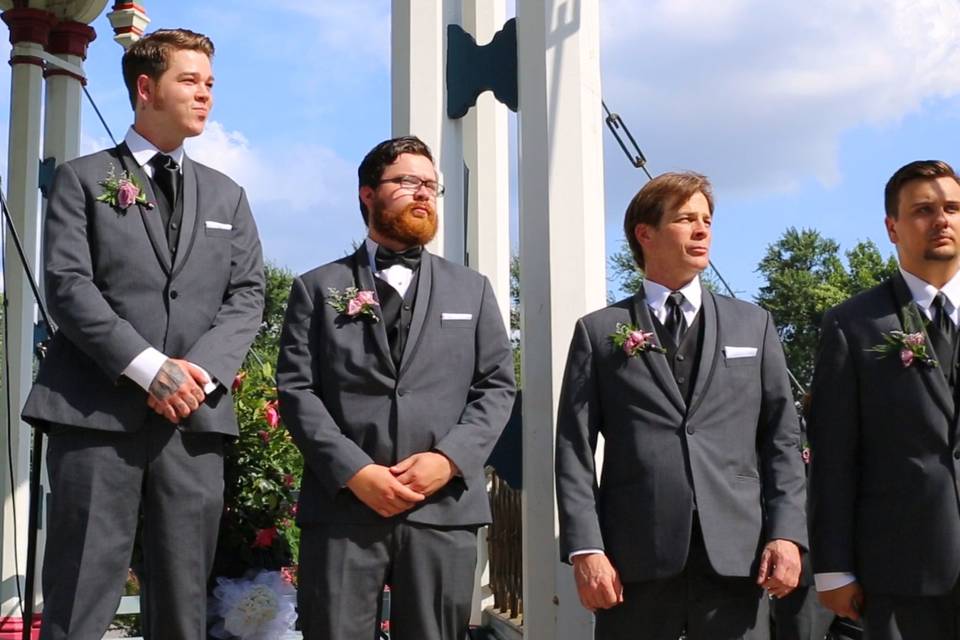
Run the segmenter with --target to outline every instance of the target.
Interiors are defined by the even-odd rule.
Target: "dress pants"
[[[380,624],[382,591],[385,584],[390,584],[390,640],[464,640],[469,623],[476,557],[476,528],[445,528],[386,519],[382,524],[307,524],[302,527],[298,587],[298,613],[304,640],[376,640]]]
[[[55,425],[50,429],[47,459],[51,495],[49,505],[48,533],[42,573],[44,603],[41,640],[100,640],[114,615],[126,581],[139,518],[142,517],[143,568],[141,582],[141,620],[144,637],[150,640],[200,640],[206,637],[207,582],[214,555],[223,502],[223,435],[183,433],[158,416],[154,416],[135,433],[121,433]]]
[[[678,640],[683,632],[687,640],[770,640],[769,608],[766,595],[751,577],[726,577],[718,575],[710,565],[696,517],[686,565],[678,576],[650,581],[624,584],[624,602],[610,609],[596,611],[595,640]]]
[[[866,593],[864,600],[864,640],[960,640],[960,583],[950,593],[940,596],[908,597]]]

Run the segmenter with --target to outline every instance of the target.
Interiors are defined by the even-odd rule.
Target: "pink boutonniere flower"
[[[898,356],[903,367],[910,367],[916,362],[933,367],[939,366],[937,360],[931,355],[923,333],[919,332],[908,333],[896,330],[883,334],[884,342],[868,350],[885,355],[894,354]]]
[[[123,171],[118,175],[114,166],[111,164],[106,178],[98,182],[104,190],[97,200],[108,204],[124,212],[133,204],[141,204],[149,209],[153,209],[153,204],[147,200],[146,195],[134,176],[130,175],[127,171]]]
[[[368,290],[359,290],[355,287],[348,287],[342,292],[334,288],[330,288],[327,303],[337,311],[351,318],[362,317],[368,317],[375,322],[380,320],[373,309],[379,306],[375,292]]]
[[[617,323],[615,332],[609,336],[612,343],[617,347],[623,350],[627,357],[637,357],[641,352],[650,351],[660,353],[666,353],[665,349],[654,342],[655,334],[652,332],[646,332],[639,329],[630,324]]]

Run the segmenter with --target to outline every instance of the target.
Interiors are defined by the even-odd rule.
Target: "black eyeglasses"
[[[396,177],[380,180],[377,184],[391,183],[399,185],[403,189],[407,190],[414,193],[424,186],[429,192],[436,197],[442,197],[445,192],[445,186],[434,180],[424,180],[416,176],[410,175],[404,175]]]

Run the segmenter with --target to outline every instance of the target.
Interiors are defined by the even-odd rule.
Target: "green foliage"
[[[296,562],[299,548],[299,530],[294,526],[295,505],[303,469],[302,456],[281,424],[276,409],[277,394],[274,366],[278,352],[278,340],[292,279],[291,273],[271,265],[266,265],[267,285],[264,315],[261,329],[234,385],[234,400],[240,432],[239,438],[228,446],[225,462],[225,510],[221,528],[214,576],[239,577],[251,569],[276,570]]]
[[[820,324],[825,311],[855,294],[876,285],[897,271],[897,261],[891,256],[884,260],[875,244],[869,241],[860,242],[846,254],[847,266],[841,261],[839,244],[814,230],[789,228],[776,243],[772,243],[757,268],[767,282],[760,290],[756,302],[772,313],[786,355],[788,366],[796,378],[805,386],[809,385],[812,376]]]
[[[510,264],[510,315],[509,320],[510,324],[509,331],[512,346],[516,383],[519,388],[521,381],[520,323],[520,263],[518,254],[512,254]]]

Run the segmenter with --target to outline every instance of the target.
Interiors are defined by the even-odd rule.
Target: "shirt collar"
[[[372,274],[377,272],[375,257],[379,245],[368,236],[365,240],[365,245],[367,250],[368,260]]]
[[[162,152],[152,143],[141,135],[131,126],[128,130],[126,135],[124,141],[134,158],[140,167],[144,167],[156,154],[163,153],[173,158],[182,170],[183,160],[185,153],[182,145],[169,152]]]
[[[673,290],[649,279],[645,279],[643,285],[646,304],[656,312],[665,306],[668,297]],[[696,313],[700,310],[702,303],[702,290],[699,277],[695,277],[689,283],[676,290],[683,294],[684,298],[681,309],[688,312]]]
[[[914,301],[925,310],[931,310],[936,294],[942,291],[949,302],[951,317],[960,306],[960,270],[939,290],[919,277],[904,270],[901,265],[900,271]]]

